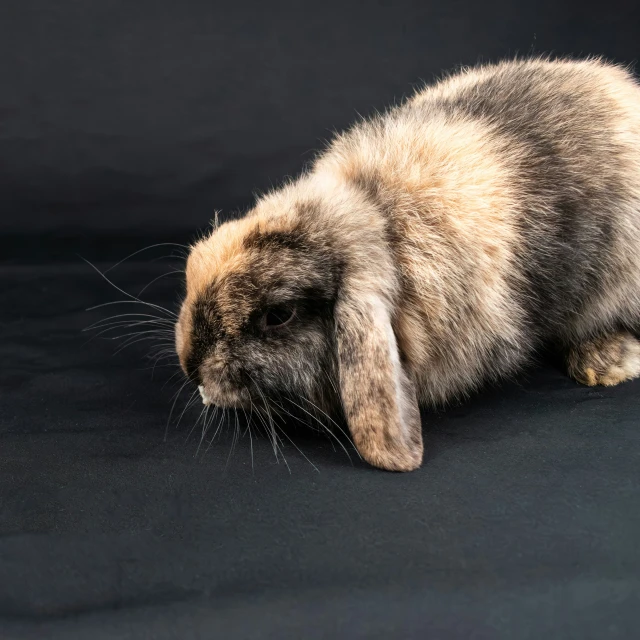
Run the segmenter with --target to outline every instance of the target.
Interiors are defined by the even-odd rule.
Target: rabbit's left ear
[[[348,426],[355,445],[363,458],[376,467],[396,471],[409,471],[418,468],[422,462],[423,448],[421,425],[415,387],[401,361],[388,310],[382,299],[373,295],[359,300],[340,300],[336,306],[337,353],[341,398]]]

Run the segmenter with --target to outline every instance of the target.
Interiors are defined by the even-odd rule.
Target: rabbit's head
[[[372,465],[391,470],[410,470],[419,466],[422,458],[421,427],[414,386],[398,348],[392,324],[396,294],[395,266],[382,236],[376,234],[377,217],[372,215],[366,230],[354,222],[366,215],[366,204],[353,195],[350,212],[339,216],[337,210],[350,205],[348,194],[335,201],[299,195],[291,188],[262,200],[244,219],[226,222],[193,246],[186,265],[186,294],[176,326],[176,346],[183,371],[199,386],[204,403],[228,407],[260,407],[271,401],[286,410],[289,402],[310,413],[314,405],[338,419],[345,418],[358,451]]]

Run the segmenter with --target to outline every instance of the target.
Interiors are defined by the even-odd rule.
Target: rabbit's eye
[[[293,318],[295,314],[295,306],[290,304],[281,304],[279,305],[274,305],[267,310],[263,318],[263,321],[265,328],[270,329],[281,328],[288,324]]]

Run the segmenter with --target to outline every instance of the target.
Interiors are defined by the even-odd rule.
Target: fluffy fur
[[[327,411],[342,412],[360,454],[374,465],[391,470],[414,470],[422,461],[422,441],[418,403],[438,404],[521,368],[540,345],[552,342],[567,355],[569,373],[586,384],[614,384],[640,374],[640,344],[632,334],[640,328],[640,89],[627,70],[597,60],[571,61],[534,59],[467,69],[419,92],[403,104],[338,136],[301,178],[261,198],[245,218],[223,224],[193,247],[186,268],[187,292],[176,329],[177,350],[184,369],[206,392],[206,400],[231,407],[278,397],[307,398]]]

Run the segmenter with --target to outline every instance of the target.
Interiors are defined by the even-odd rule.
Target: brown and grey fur
[[[261,198],[245,218],[223,224],[193,247],[187,265],[187,293],[176,329],[177,348],[184,370],[201,384],[206,402],[238,406],[265,397],[302,397],[344,416],[357,449],[368,462],[388,470],[411,470],[421,465],[423,448],[418,404],[441,403],[522,368],[541,344],[554,344],[566,354],[570,375],[587,384],[614,384],[640,375],[640,344],[633,335],[640,329],[640,88],[625,69],[595,60],[573,62],[538,59],[509,62],[465,70],[419,92],[403,104],[338,136],[301,178]],[[280,327],[265,326],[267,309],[283,304],[290,321]]]

